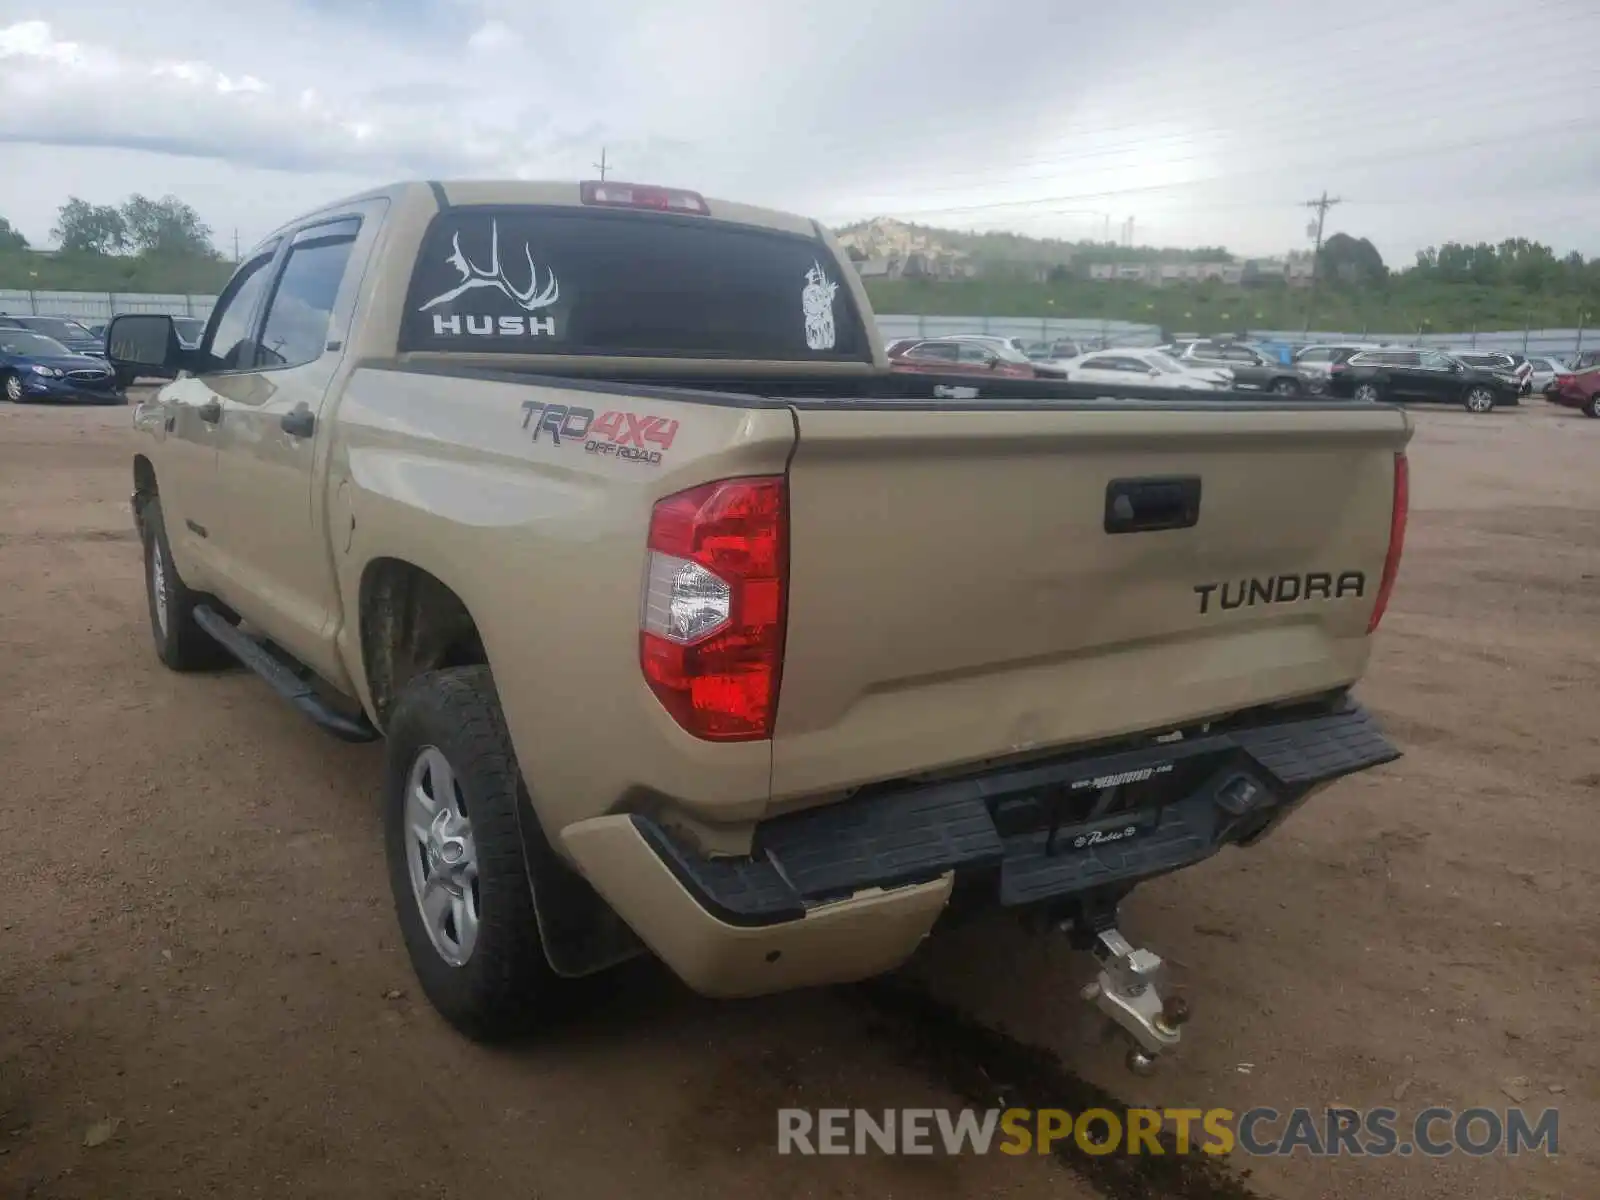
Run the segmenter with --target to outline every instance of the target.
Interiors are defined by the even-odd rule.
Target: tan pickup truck
[[[1257,839],[1329,782],[1399,755],[1351,698],[1394,581],[1405,526],[1408,417],[1387,405],[1198,395],[1042,381],[891,373],[864,290],[832,235],[810,220],[668,189],[612,183],[528,184],[399,184],[293,220],[249,253],[219,299],[198,349],[186,349],[165,316],[119,316],[107,335],[115,363],[177,375],[135,411],[134,494],[157,654],[179,672],[241,660],[316,722],[345,739],[387,738],[382,800],[397,917],[421,986],[447,1020],[480,1039],[521,1027],[552,989],[648,950],[703,994],[743,995],[868,977],[897,967],[943,922],[1001,907],[1041,919],[1102,959],[1090,998],[1132,1037],[1138,1066],[1177,1042],[1184,1006],[1161,989],[1159,956],[1130,944],[1115,928],[1118,901],[1139,882]]]

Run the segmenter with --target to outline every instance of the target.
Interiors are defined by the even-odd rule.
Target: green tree
[[[1388,271],[1379,252],[1368,238],[1358,239],[1342,232],[1336,232],[1329,237],[1322,246],[1317,269],[1320,275],[1329,280],[1358,285],[1375,285],[1387,278]]]
[[[127,229],[122,215],[115,207],[94,205],[74,196],[59,208],[57,225],[51,230],[51,236],[58,240],[63,251],[108,255],[122,251],[127,246]]]
[[[139,254],[181,254],[216,258],[217,253],[211,241],[212,232],[191,206],[171,194],[154,201],[136,193],[121,206],[120,215],[126,231],[128,244]]]
[[[28,248],[28,241],[20,232],[16,230],[6,218],[0,217],[0,251],[13,251],[24,250]]]

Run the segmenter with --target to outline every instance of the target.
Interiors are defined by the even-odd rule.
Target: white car
[[[1232,373],[1223,368],[1189,368],[1159,350],[1135,349],[1112,349],[1087,354],[1075,359],[1060,362],[1071,382],[1130,384],[1149,387],[1168,387],[1181,390],[1201,390],[1210,391],[1226,389],[1232,384]]]
[[[1551,356],[1530,356],[1528,362],[1532,368],[1530,379],[1531,388],[1533,392],[1541,393],[1553,385],[1557,375],[1573,373],[1562,359]]]

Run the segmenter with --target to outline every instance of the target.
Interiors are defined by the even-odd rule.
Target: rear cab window
[[[820,239],[696,216],[608,211],[590,208],[461,206],[439,213],[425,236],[409,289],[399,348],[404,351],[580,356],[756,360],[778,362],[872,362],[872,350],[842,270]]]

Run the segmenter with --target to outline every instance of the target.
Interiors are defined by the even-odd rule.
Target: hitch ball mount
[[[1101,966],[1095,980],[1084,988],[1081,995],[1133,1041],[1125,1063],[1135,1074],[1148,1075],[1154,1071],[1158,1057],[1176,1046],[1180,1041],[1181,1029],[1191,1016],[1188,1004],[1180,995],[1163,996],[1165,964],[1158,955],[1147,949],[1135,947],[1113,926],[1096,931],[1091,949]]]

